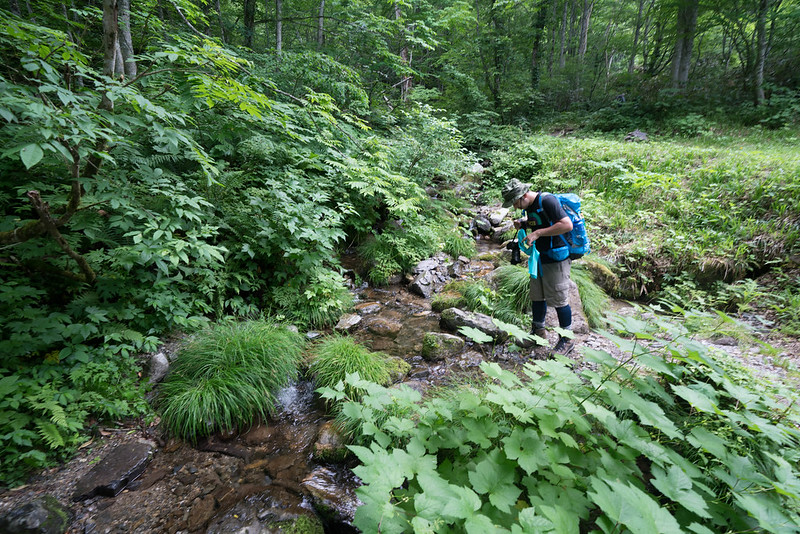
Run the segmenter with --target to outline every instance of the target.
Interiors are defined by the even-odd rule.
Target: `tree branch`
[[[39,217],[39,220],[46,230],[68,256],[74,260],[78,265],[83,275],[84,281],[91,284],[96,280],[96,275],[86,260],[80,255],[71,249],[66,240],[57,228],[57,223],[50,214],[48,204],[42,201],[38,191],[33,190],[26,193]]]

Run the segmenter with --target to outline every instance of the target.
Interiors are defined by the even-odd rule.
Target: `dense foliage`
[[[489,382],[440,394],[421,403],[420,394],[410,389],[386,389],[359,379],[349,379],[346,387],[362,389],[363,400],[344,404],[343,415],[360,424],[366,444],[350,447],[363,464],[354,470],[365,484],[357,491],[364,505],[357,510],[355,524],[364,531],[399,532],[619,532],[622,527],[632,532],[697,533],[741,531],[795,532],[800,520],[800,485],[795,470],[800,433],[790,405],[773,400],[780,388],[759,386],[740,365],[694,341],[682,323],[658,319],[650,312],[644,318],[614,318],[615,329],[636,334],[625,338],[608,334],[628,355],[622,362],[607,352],[587,349],[583,352],[590,365],[578,370],[569,359],[528,364],[520,377],[492,363],[481,364]],[[326,398],[345,398],[345,384],[325,391]]]

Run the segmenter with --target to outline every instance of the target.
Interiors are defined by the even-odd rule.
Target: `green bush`
[[[469,258],[473,258],[477,253],[477,246],[473,236],[466,236],[459,232],[448,232],[444,238],[444,252],[455,258],[462,256]]]
[[[338,383],[344,381],[349,374],[357,373],[363,379],[381,385],[386,385],[390,379],[392,370],[398,365],[384,353],[372,352],[351,338],[344,336],[331,336],[321,342],[312,349],[312,359],[309,365],[309,371],[313,378],[316,385],[320,388],[333,387]],[[356,400],[360,398],[360,391],[352,388],[346,388],[347,399]]]
[[[353,306],[353,295],[344,284],[344,279],[337,272],[318,270],[305,286],[295,287],[296,279],[292,283],[274,288],[272,294],[272,300],[278,313],[293,322],[310,327],[318,328],[333,325],[348,310]]]
[[[360,254],[370,265],[368,276],[373,283],[380,285],[386,284],[392,275],[408,272],[420,261],[429,257],[441,249],[440,230],[436,222],[426,221],[420,217],[414,217],[395,225],[391,225],[381,233],[370,238],[359,247]]]
[[[166,378],[159,388],[157,403],[165,428],[174,435],[192,441],[217,431],[229,431],[247,427],[260,418],[265,418],[275,410],[277,391],[297,377],[304,344],[302,336],[277,325],[262,321],[219,323],[197,334],[182,347]]]

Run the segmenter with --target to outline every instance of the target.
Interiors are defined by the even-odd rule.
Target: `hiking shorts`
[[[569,259],[554,263],[545,263],[541,264],[541,272],[539,278],[530,278],[529,294],[532,301],[546,301],[548,305],[558,309],[569,304],[570,274],[571,261]]]

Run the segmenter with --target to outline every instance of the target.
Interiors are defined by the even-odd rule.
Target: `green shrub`
[[[347,375],[357,373],[362,379],[382,385],[386,385],[390,379],[392,370],[397,367],[397,363],[383,353],[372,352],[351,338],[344,336],[331,336],[321,342],[312,349],[312,358],[309,369],[316,385],[320,388],[332,387],[346,379]],[[352,388],[347,388],[346,393],[349,399],[355,400],[360,398],[360,392]]]
[[[197,334],[182,347],[166,378],[159,388],[157,404],[164,425],[172,434],[191,441],[218,431],[231,431],[251,425],[257,418],[264,418],[274,412],[277,391],[297,377],[304,343],[303,337],[282,327],[262,321],[249,321],[240,323],[232,322],[218,324]]]
[[[444,251],[452,257],[455,258],[462,256],[469,258],[473,258],[477,252],[477,246],[475,240],[470,236],[465,236],[458,232],[449,232],[445,235],[444,242]]]
[[[311,327],[322,327],[334,325],[342,314],[352,307],[353,297],[351,293],[345,285],[342,276],[333,271],[318,270],[311,278],[307,285],[303,287],[295,287],[292,283],[273,288],[273,301],[278,312],[292,322]]]
[[[440,230],[435,222],[426,221],[420,217],[414,217],[395,225],[391,225],[380,234],[369,239],[359,247],[360,254],[370,265],[368,276],[373,283],[384,286],[392,276],[410,271],[418,262],[431,256],[440,249]]]
[[[407,389],[384,389],[362,380],[348,379],[349,385],[368,392],[361,403],[346,403],[341,414],[369,431],[362,446],[350,446],[362,464],[353,470],[364,483],[356,492],[363,503],[356,512],[354,524],[364,532],[455,531],[568,532],[724,532],[737,531],[794,532],[800,521],[797,456],[800,439],[795,392],[754,382],[750,375],[737,371],[731,359],[722,360],[691,339],[681,324],[651,316],[646,322],[640,318],[614,318],[614,326],[627,337],[610,336],[627,355],[622,362],[605,351],[584,350],[591,367],[575,372],[566,358],[526,365],[518,375],[491,362],[480,366],[488,378],[486,390],[467,388],[420,402],[420,395]],[[324,395],[336,397],[333,389]]]

